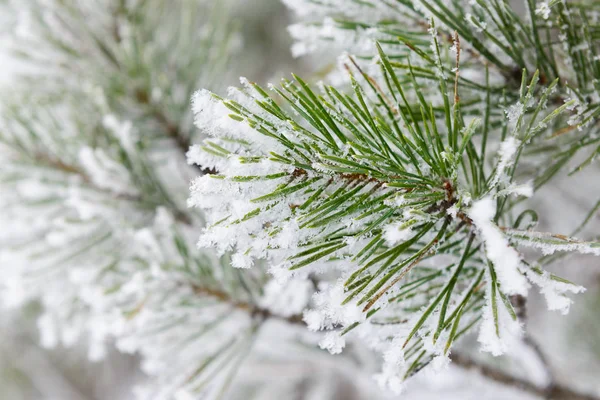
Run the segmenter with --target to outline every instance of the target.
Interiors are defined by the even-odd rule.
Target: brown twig
[[[523,343],[533,351],[543,366],[551,382],[554,382],[555,378],[551,364],[540,346],[531,336],[528,332],[525,332],[523,339]],[[510,301],[519,320],[524,324],[526,324],[528,316],[527,298],[521,295],[514,295],[510,297]]]
[[[41,152],[37,152],[32,156],[36,163],[43,165],[70,175],[75,175],[85,184],[100,192],[109,192],[106,188],[101,187],[94,183],[87,173],[77,166],[68,164],[61,160],[50,156]],[[110,192],[112,196],[116,199],[139,203],[143,201],[142,197],[130,194]],[[186,213],[173,207],[170,207],[176,220],[187,225],[191,225],[192,221]]]
[[[248,313],[252,316],[257,316],[263,319],[274,319],[284,321],[291,324],[298,325],[305,325],[303,321],[302,315],[297,314],[289,316],[283,316],[273,313],[269,310],[248,302],[235,300],[226,292],[216,289],[198,286],[199,285],[192,285],[193,292],[200,296],[206,296],[211,297],[221,302],[229,304],[234,308]]]
[[[134,98],[139,104],[150,108],[152,117],[164,131],[170,139],[172,139],[184,157],[189,150],[191,143],[190,138],[182,132],[179,126],[171,121],[164,112],[153,103],[147,90],[138,88],[134,93]],[[198,165],[194,166],[204,174],[216,174],[215,170],[211,168],[205,168]]]
[[[588,394],[582,393],[568,387],[558,384],[552,384],[547,387],[540,387],[528,381],[521,378],[515,377],[502,371],[480,363],[473,359],[457,352],[452,352],[451,357],[454,364],[465,369],[474,370],[478,371],[482,376],[501,384],[519,389],[534,395],[550,400],[600,400],[599,397]],[[194,293],[201,296],[208,296],[229,304],[236,309],[247,312],[253,316],[257,316],[263,319],[274,319],[286,322],[295,325],[300,325],[305,326],[301,315],[298,314],[286,317],[275,314],[268,310],[247,302],[233,300],[230,295],[223,291],[216,289],[207,288],[198,286],[193,286]]]
[[[456,352],[451,354],[452,363],[465,369],[475,370],[485,377],[496,382],[519,389],[542,398],[550,400],[600,400],[599,397],[588,394],[582,393],[568,387],[558,384],[551,385],[545,388],[536,385],[526,380],[511,375],[499,370],[486,365],[481,364],[469,357]]]
[[[458,88],[459,84],[459,78],[460,74],[459,70],[460,64],[460,56],[461,52],[460,39],[457,31],[455,31],[453,40],[456,51],[456,58],[455,75],[454,98],[455,107],[458,106],[459,102]]]

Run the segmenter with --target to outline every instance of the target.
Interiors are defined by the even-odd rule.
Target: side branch
[[[497,369],[482,364],[465,355],[455,352],[451,354],[452,362],[456,365],[469,370],[476,370],[483,376],[491,380],[504,385],[516,388],[544,399],[553,400],[600,400],[600,397],[589,394],[582,393],[561,384],[553,384],[547,387],[540,387],[528,381],[521,378],[515,377]],[[239,310],[247,312],[252,316],[258,317],[262,319],[274,319],[289,323],[293,325],[305,326],[302,316],[298,314],[286,317],[275,314],[268,310],[251,303],[232,299],[230,295],[223,291],[216,289],[207,288],[198,286],[193,286],[194,293],[199,295],[212,297],[221,302],[228,303],[233,307]]]
[[[149,93],[146,90],[140,89],[134,93],[135,100],[140,104],[151,108],[151,115],[158,124],[165,132],[169,138],[171,138],[184,157],[188,151],[191,145],[190,138],[182,132],[179,126],[171,121],[162,111],[151,102]],[[217,172],[209,168],[205,168],[201,166],[195,165],[203,174],[213,174]]]
[[[230,304],[233,308],[247,312],[252,316],[260,317],[262,319],[276,319],[296,325],[304,325],[302,315],[296,314],[287,317],[275,314],[269,310],[248,302],[235,300],[227,293],[221,290],[192,285],[193,292],[200,296],[206,296],[211,297],[221,302]]]

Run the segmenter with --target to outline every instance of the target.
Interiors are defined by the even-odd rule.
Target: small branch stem
[[[599,397],[579,392],[568,387],[557,384],[553,384],[546,388],[540,387],[526,380],[513,376],[494,368],[481,364],[467,356],[455,352],[451,356],[453,363],[465,369],[478,371],[482,376],[499,383],[516,388],[548,400],[599,400]]]
[[[219,301],[230,304],[232,307],[242,311],[248,312],[251,316],[258,316],[264,319],[274,319],[283,321],[295,325],[300,325],[305,326],[302,315],[298,314],[287,316],[283,316],[272,313],[270,310],[258,306],[249,302],[235,300],[226,292],[216,289],[192,285],[193,292],[200,296],[206,296],[214,298]]]
[[[95,184],[85,171],[74,165],[68,164],[61,160],[52,157],[40,152],[33,154],[33,160],[38,163],[70,175],[78,176],[81,180],[84,183],[95,190],[106,193],[108,190]],[[188,215],[182,211],[171,206],[166,206],[171,209],[176,220],[187,225],[192,225],[192,220]],[[141,203],[143,202],[143,198],[136,195],[110,192],[116,199],[132,202]]]
[[[150,108],[152,117],[164,131],[168,137],[172,139],[181,153],[185,156],[191,145],[191,141],[189,137],[182,132],[179,126],[171,121],[164,112],[151,101],[150,94],[144,89],[137,89],[134,94],[134,98],[139,104]],[[215,170],[196,165],[195,166],[204,174],[213,174],[217,172]]]

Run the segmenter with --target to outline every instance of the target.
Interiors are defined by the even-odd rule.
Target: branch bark
[[[134,94],[134,98],[139,104],[150,108],[152,117],[166,134],[173,141],[184,157],[188,151],[191,145],[190,137],[183,133],[178,125],[170,120],[164,112],[155,104],[151,100],[150,94],[144,89],[137,89]],[[203,167],[198,165],[193,165],[203,174],[213,174],[217,172],[212,169]]]
[[[569,387],[556,383],[552,384],[547,387],[540,387],[529,381],[511,375],[502,371],[480,363],[465,355],[453,351],[451,358],[454,364],[465,369],[471,370],[475,370],[485,377],[495,382],[521,390],[547,400],[600,400],[600,397],[589,394],[579,392]],[[223,291],[215,289],[193,286],[194,292],[199,295],[212,297],[223,302],[229,303],[235,308],[249,313],[254,316],[259,316],[264,319],[274,319],[286,322],[295,325],[306,327],[301,315],[294,315],[286,317],[275,314],[268,310],[248,302],[238,301],[232,299],[230,295]]]
[[[258,306],[258,305],[248,302],[235,300],[227,292],[216,289],[198,286],[199,285],[192,285],[193,292],[200,296],[206,296],[211,297],[221,302],[230,304],[234,308],[247,312],[251,315],[260,317],[263,319],[274,319],[283,321],[295,325],[300,325],[305,326],[302,315],[296,314],[289,316],[283,316],[273,313],[269,310]]]
[[[580,392],[560,384],[554,384],[544,388],[536,385],[526,380],[511,375],[499,370],[480,363],[467,356],[455,352],[450,356],[454,364],[468,370],[475,370],[485,377],[493,381],[522,390],[533,395],[549,400],[600,400],[600,397]]]
[[[111,192],[106,189],[95,184],[87,173],[79,167],[75,165],[68,164],[61,160],[40,152],[32,154],[32,158],[35,162],[64,173],[78,176],[84,184],[100,192],[111,193],[116,199],[139,203],[143,203],[143,198],[139,196],[120,193],[115,193]],[[164,204],[173,214],[176,220],[187,225],[191,225],[193,221],[185,212],[171,205]]]

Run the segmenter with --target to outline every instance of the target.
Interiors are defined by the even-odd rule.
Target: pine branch
[[[550,306],[567,310],[566,291],[577,293],[583,289],[527,263],[515,248],[515,244],[537,247],[545,252],[566,250],[599,255],[600,244],[561,236],[517,229],[522,219],[511,217],[509,194],[521,192],[513,182],[523,150],[563,123],[562,113],[575,104],[574,100],[545,111],[559,79],[539,90],[540,72],[523,72],[517,102],[506,112],[508,121],[490,114],[490,101],[501,103],[505,98],[487,99],[485,125],[476,117],[465,123],[470,105],[484,103],[481,97],[468,98],[472,83],[461,81],[461,43],[454,37],[455,57],[442,52],[434,25],[429,51],[414,46],[410,47],[428,66],[436,87],[421,86],[410,63],[406,69],[394,64],[378,44],[380,75],[375,79],[350,56],[346,69],[354,92],[348,95],[331,86],[321,85],[318,92],[298,77],[272,88],[273,96],[254,83],[245,81],[232,101],[204,91],[194,98],[197,125],[213,137],[190,151],[190,160],[202,165],[213,165],[222,175],[200,177],[193,183],[190,203],[206,210],[211,224],[199,241],[203,247],[236,248],[234,266],[248,268],[255,257],[284,259],[270,270],[283,276],[309,276],[330,266],[343,270],[341,281],[324,293],[314,317],[313,329],[327,329],[340,336],[326,345],[336,353],[347,336],[360,329],[377,338],[377,327],[392,320],[402,334],[390,343],[388,330],[381,334],[381,346],[404,349],[405,368],[395,374],[410,377],[435,358],[447,355],[452,343],[481,320],[483,349],[499,355],[507,349],[502,337],[520,331],[517,314],[508,297],[527,294],[530,280],[556,294],[561,301]],[[489,151],[490,141],[478,152],[473,139],[483,131],[502,131],[495,165],[491,170],[481,161]],[[424,340],[441,349],[434,351],[424,350]],[[443,255],[444,267],[430,268]],[[352,320],[344,317],[346,310],[355,310]],[[441,99],[435,107],[429,99]],[[514,227],[502,228],[502,220]]]

